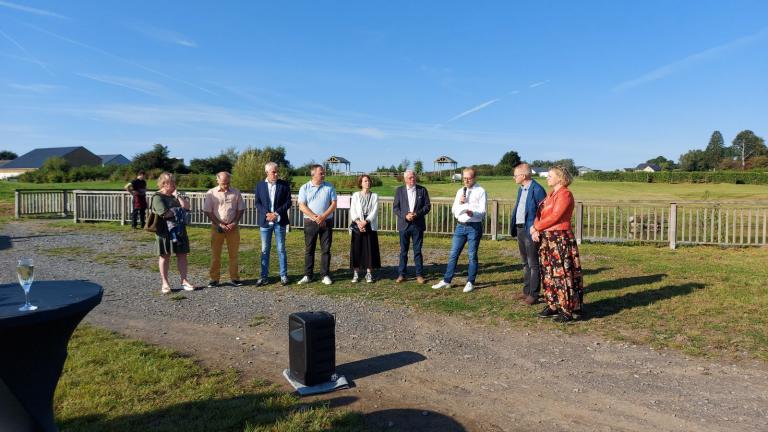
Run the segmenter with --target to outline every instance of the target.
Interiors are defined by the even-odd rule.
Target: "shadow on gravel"
[[[365,414],[365,423],[367,431],[385,431],[420,432],[463,432],[467,430],[459,423],[455,420],[443,414],[432,411],[426,411],[410,409],[390,409],[386,410],[377,411]]]
[[[387,354],[347,363],[337,366],[337,372],[344,375],[349,379],[353,380],[362,378],[391,370],[426,360],[426,357],[418,353],[410,351],[402,351],[400,352]]]
[[[662,281],[668,274],[654,274],[650,275],[622,278],[592,283],[588,285],[585,289],[588,292],[595,292],[620,289],[626,288],[632,286],[650,284]]]
[[[3,236],[0,236],[0,250],[10,249],[12,246],[11,238],[8,236],[1,235]]]
[[[696,290],[705,288],[706,285],[699,283],[687,283],[679,285],[671,285],[656,289],[627,294],[622,296],[600,300],[594,303],[586,302],[584,314],[582,316],[582,320],[589,320],[595,318],[603,318],[617,313],[623,310],[637,307],[646,306],[656,302],[669,299],[675,297],[689,294]]]

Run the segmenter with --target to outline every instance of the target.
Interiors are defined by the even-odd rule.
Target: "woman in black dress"
[[[366,269],[365,281],[369,283],[374,282],[372,270],[381,267],[379,245],[377,234],[378,224],[378,195],[370,191],[372,182],[370,176],[363,174],[358,179],[358,186],[362,189],[352,195],[349,217],[352,222],[350,227],[351,237],[350,265],[354,272],[352,282],[355,283],[359,281],[359,272],[362,267]]]

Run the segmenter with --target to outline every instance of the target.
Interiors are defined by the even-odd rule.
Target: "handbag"
[[[145,229],[145,230],[149,232],[156,233],[157,231],[157,226],[159,222],[160,218],[160,217],[156,215],[154,211],[150,211],[146,222]]]

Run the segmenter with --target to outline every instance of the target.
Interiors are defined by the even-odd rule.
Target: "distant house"
[[[531,166],[532,176],[537,176],[546,178],[547,176],[548,178],[548,173],[549,169],[545,167],[533,166]]]
[[[113,165],[127,165],[131,163],[131,161],[121,154],[113,154],[109,155],[98,155],[99,159],[100,157],[102,166]]]
[[[581,176],[587,173],[595,172],[594,171],[594,170],[590,168],[583,166],[578,166],[576,167],[577,175],[580,176]]]
[[[42,167],[46,160],[52,157],[60,157],[67,161],[73,167],[86,165],[97,166],[102,164],[101,158],[83,147],[60,147],[35,149],[15,159],[0,167],[0,179],[18,176],[23,173],[36,170]]]
[[[661,170],[661,169],[658,165],[650,163],[642,163],[636,166],[634,170],[635,171],[656,172],[662,171]]]

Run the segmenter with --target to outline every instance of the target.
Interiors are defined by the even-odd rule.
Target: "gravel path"
[[[5,224],[1,234],[11,238],[12,247],[1,251],[7,263],[23,255],[36,259],[36,279],[90,279],[105,287],[104,301],[86,319],[91,323],[186,352],[214,367],[234,366],[249,376],[266,378],[287,387],[280,374],[287,365],[287,315],[300,310],[326,310],[337,314],[337,361],[340,371],[354,379],[355,388],[322,396],[333,404],[367,412],[370,426],[394,430],[463,430],[521,431],[545,428],[552,431],[768,431],[768,367],[760,361],[725,364],[689,358],[678,353],[613,342],[587,336],[567,336],[558,331],[525,330],[474,323],[361,299],[324,297],[291,287],[263,291],[253,287],[205,289],[183,295],[187,298],[176,301],[159,295],[159,275],[127,265],[120,257],[128,250],[137,256],[152,257],[153,250],[145,236],[58,229],[38,220]],[[16,280],[11,265],[3,266],[2,275],[4,283]],[[207,281],[206,269],[194,269],[192,281]],[[55,255],[70,249],[74,256]],[[93,260],[94,250],[101,258]]]

